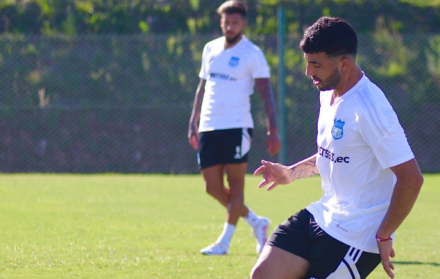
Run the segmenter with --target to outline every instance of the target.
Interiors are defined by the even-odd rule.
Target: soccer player
[[[292,216],[276,228],[267,242],[252,272],[252,279],[295,278],[366,278],[381,261],[385,271],[392,279],[394,267],[389,258],[396,256],[392,246],[395,232],[412,209],[424,181],[419,168],[397,116],[381,89],[369,80],[356,62],[357,46],[357,36],[353,28],[343,19],[331,17],[322,17],[306,30],[300,45],[307,63],[305,73],[320,91],[320,110],[317,126],[317,154],[290,166],[264,161],[254,174],[263,174],[263,180],[259,185],[270,190],[281,184],[288,184],[298,179],[320,174],[324,193],[321,199]]]
[[[188,136],[190,145],[198,151],[198,161],[205,184],[206,192],[228,209],[222,233],[213,244],[201,250],[202,255],[221,255],[228,254],[228,249],[239,218],[242,217],[251,227],[257,242],[256,251],[260,253],[267,239],[267,233],[269,222],[268,218],[258,216],[244,204],[244,181],[247,165],[248,153],[250,149],[253,125],[253,121],[250,111],[250,96],[253,92],[255,84],[264,105],[267,121],[267,148],[271,156],[276,155],[281,147],[276,121],[276,111],[274,97],[271,89],[269,67],[261,50],[243,35],[243,30],[246,25],[246,7],[241,1],[227,1],[220,6],[217,11],[220,16],[220,25],[223,36],[207,43],[203,51],[199,85],[196,91],[192,113],[189,124]],[[224,174],[226,174],[229,187],[225,187],[224,181]]]

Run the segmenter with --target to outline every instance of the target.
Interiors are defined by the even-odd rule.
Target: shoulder
[[[367,119],[370,124],[384,128],[384,129],[391,128],[399,121],[395,112],[383,91],[374,83],[367,79],[367,81],[360,87],[357,95],[357,99],[358,107],[360,111],[359,116]]]
[[[223,46],[224,42],[224,37],[220,37],[206,43],[204,47],[204,49],[209,50]]]
[[[246,49],[247,52],[254,55],[262,55],[263,53],[263,51],[255,44],[251,41],[245,37],[243,37],[242,49]]]

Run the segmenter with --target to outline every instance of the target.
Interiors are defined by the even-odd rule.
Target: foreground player
[[[260,253],[267,239],[267,233],[269,222],[267,218],[259,217],[244,205],[244,179],[247,166],[247,159],[251,141],[253,122],[250,110],[250,98],[255,84],[263,102],[267,120],[268,134],[267,148],[271,156],[277,154],[281,147],[277,129],[274,97],[271,89],[269,68],[262,51],[245,37],[242,32],[246,24],[246,9],[243,3],[238,1],[227,1],[219,7],[218,12],[221,16],[220,25],[224,36],[207,43],[203,51],[202,64],[201,70],[199,75],[200,81],[196,92],[192,114],[190,119],[188,136],[191,146],[198,151],[199,164],[205,183],[207,192],[228,209],[223,231],[215,243],[201,250],[204,255],[221,255],[228,254],[229,245],[235,230],[238,219],[242,217],[251,226],[257,242],[256,251]],[[229,188],[225,187],[223,180],[224,172],[227,177]]]
[[[393,279],[393,265],[389,259],[395,255],[392,246],[395,232],[412,209],[423,183],[423,178],[399,121],[383,92],[367,78],[356,62],[357,44],[357,34],[347,22],[339,18],[323,17],[306,30],[300,45],[307,63],[306,72],[320,91],[320,110],[317,128],[317,140],[318,152],[309,158],[290,166],[264,161],[254,174],[263,174],[264,179],[259,186],[270,190],[280,184],[287,184],[299,179],[320,173],[322,181],[323,197],[291,217],[276,228],[263,250],[252,272],[252,278],[311,278],[366,278],[382,260],[384,271]]]

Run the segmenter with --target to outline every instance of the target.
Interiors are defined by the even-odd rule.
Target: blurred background
[[[0,172],[51,172],[74,173],[116,172],[127,173],[198,173],[196,153],[187,142],[187,129],[200,67],[202,50],[205,43],[220,36],[219,17],[215,11],[223,0],[24,0],[0,0]],[[359,34],[358,62],[370,79],[381,87],[396,110],[423,172],[440,172],[440,0],[288,0],[248,0],[248,26],[244,34],[262,49],[271,67],[272,84],[277,100],[281,128],[285,144],[281,155],[271,158],[266,151],[265,118],[258,94],[252,95],[252,109],[256,127],[248,171],[253,172],[261,158],[292,163],[315,153],[316,122],[319,106],[318,91],[304,74],[305,64],[298,45],[304,30],[322,15],[338,16],[348,20]]]

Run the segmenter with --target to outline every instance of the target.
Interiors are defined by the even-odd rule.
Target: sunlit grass
[[[197,175],[183,176],[148,175],[69,175],[5,174],[0,176],[0,278],[248,278],[249,273],[257,258],[254,240],[247,224],[241,221],[233,238],[229,255],[222,257],[207,257],[199,254],[199,250],[214,241],[221,231],[225,216],[223,208],[205,193],[201,177]],[[440,258],[437,239],[440,234],[440,223],[437,218],[440,198],[440,175],[426,175],[422,193],[413,211],[399,231],[395,243],[396,257],[394,261],[396,268],[396,278],[440,278]],[[256,213],[272,218],[272,228],[294,213],[319,197],[321,193],[318,177],[303,180],[288,186],[282,186],[270,192],[256,188],[259,178],[247,176],[246,202]],[[369,278],[387,278],[380,266]]]

